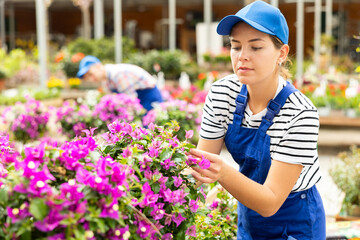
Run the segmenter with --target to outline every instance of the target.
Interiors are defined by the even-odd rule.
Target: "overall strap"
[[[273,123],[273,119],[280,111],[280,110],[285,103],[289,95],[293,93],[294,92],[298,91],[291,83],[287,81],[287,84],[279,93],[274,99],[270,100],[267,106],[267,111],[265,116],[263,117],[262,122],[260,128],[261,128],[266,131]],[[264,125],[263,127],[261,126]]]
[[[236,101],[236,108],[234,114],[238,114],[241,118],[242,119],[244,115],[244,113],[248,100],[247,94],[248,92],[245,84],[243,84],[240,92],[237,97],[235,103]]]

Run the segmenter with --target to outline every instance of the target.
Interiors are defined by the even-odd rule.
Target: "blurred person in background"
[[[127,94],[139,98],[141,105],[148,111],[154,107],[154,103],[164,102],[160,92],[156,85],[156,80],[152,75],[142,68],[136,65],[123,63],[117,64],[102,64],[100,60],[94,56],[87,55],[80,62],[77,77],[90,82],[101,84],[105,91],[110,92]]]

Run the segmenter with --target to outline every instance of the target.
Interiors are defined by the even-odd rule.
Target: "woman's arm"
[[[201,157],[202,155],[208,159],[211,163],[210,167],[207,169],[194,168],[195,172],[192,175],[199,181],[206,183],[211,183],[217,181],[233,196],[244,205],[265,217],[271,216],[277,212],[291,191],[300,175],[302,169],[302,165],[285,163],[279,161],[273,160],[266,180],[263,185],[255,182],[244,175],[225,162],[218,154],[219,149],[216,149],[216,145],[209,144],[204,147],[200,145],[201,149],[209,149],[216,152],[215,154],[197,149],[192,149],[190,153],[197,157]]]
[[[211,153],[216,154],[220,154],[221,151],[224,143],[224,138],[213,140],[208,140],[200,138],[197,145],[197,149],[198,149]]]

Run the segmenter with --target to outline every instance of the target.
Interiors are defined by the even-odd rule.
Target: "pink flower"
[[[166,159],[162,162],[159,163],[165,168],[163,169],[169,170],[169,168],[173,166],[174,167],[177,165],[174,163],[175,162],[170,159],[172,158],[167,158],[169,159]]]
[[[43,220],[35,222],[34,225],[36,228],[43,232],[49,232],[55,229],[65,217],[61,215],[55,210],[50,209],[48,216],[46,216]]]
[[[185,220],[187,219],[185,218],[180,214],[182,213],[177,213],[179,214],[173,214],[172,216],[172,220],[176,225],[177,227]]]
[[[181,177],[172,176],[172,177],[174,180],[174,186],[178,188],[182,184],[183,180]]]
[[[194,200],[190,200],[189,207],[191,211],[195,213],[195,211],[196,213],[199,207],[198,203],[196,203],[198,202]]]
[[[202,169],[206,169],[209,168],[211,163],[210,162],[210,161],[203,156],[202,155],[202,159],[199,163],[199,167]]]
[[[151,226],[144,221],[140,221],[138,227],[137,231],[136,232],[139,236],[139,237],[144,239],[147,238],[150,233],[151,229]]]
[[[192,130],[187,130],[189,131],[184,131],[186,132],[185,137],[187,139],[188,139],[192,138],[194,131]]]
[[[104,205],[102,206],[102,210],[99,216],[99,217],[106,218],[111,218],[117,220],[119,219],[119,208],[117,200],[114,199],[110,204],[106,205],[105,203],[105,199],[102,199],[101,201]]]
[[[186,235],[194,237],[196,237],[196,226],[194,225],[190,226],[186,231]]]

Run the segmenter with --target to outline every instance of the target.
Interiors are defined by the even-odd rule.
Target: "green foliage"
[[[351,210],[354,205],[359,206],[360,204],[360,148],[353,146],[350,152],[343,152],[338,155],[341,161],[334,167],[330,169],[329,173],[337,187],[345,193],[345,197],[342,204],[342,212],[346,214],[351,215]]]
[[[69,43],[67,47],[70,55],[78,53],[82,53],[86,55],[92,55],[98,57],[101,61],[108,62],[115,62],[115,43],[113,38],[92,39],[88,40],[81,38],[79,38]],[[123,47],[122,45],[123,53],[123,57],[124,61],[128,59],[130,54],[132,54],[138,50],[135,49],[135,45],[134,41],[124,36],[122,39]]]
[[[0,65],[4,72],[7,77],[10,77],[17,73],[19,70],[24,68],[28,65],[32,63],[31,62],[27,55],[25,51],[20,49],[16,49],[12,50],[8,55],[3,49],[0,49]]]
[[[235,239],[237,231],[237,201],[222,187],[218,183],[214,183],[210,188],[211,188],[210,192],[215,190],[217,191],[216,198],[213,202],[207,203],[206,207],[201,209],[196,216],[196,227],[198,231],[196,234],[196,237],[190,237],[189,239],[205,240],[226,239]]]
[[[60,96],[60,91],[57,89],[36,89],[18,88],[20,89],[6,91],[1,94],[0,95],[0,105],[13,105],[17,102],[26,102],[27,100],[25,96],[29,96],[35,99],[36,100],[43,100],[57,98]]]
[[[329,106],[329,102],[327,96],[309,96],[309,98],[312,102],[317,108],[321,107],[325,107]]]
[[[160,71],[162,71],[167,79],[176,79],[180,76],[181,72],[187,70],[187,66],[191,65],[191,61],[188,54],[180,50],[171,51],[169,50],[165,50],[161,51],[157,50],[151,50],[146,53],[141,53],[133,54],[128,61],[129,62],[134,64],[140,66],[152,74],[156,74],[158,72],[154,68],[155,64],[160,66]]]
[[[0,79],[5,79],[7,76],[4,70],[0,69]]]
[[[72,78],[76,77],[76,75],[79,70],[79,62],[74,62],[76,63],[69,61],[65,61],[63,64],[63,70],[68,78]]]
[[[290,57],[291,64],[289,64],[289,71],[292,76],[296,76],[297,69],[297,65],[296,58],[294,58]],[[313,61],[310,59],[304,59],[303,66],[303,72],[305,73],[308,68],[312,63],[313,65]]]

